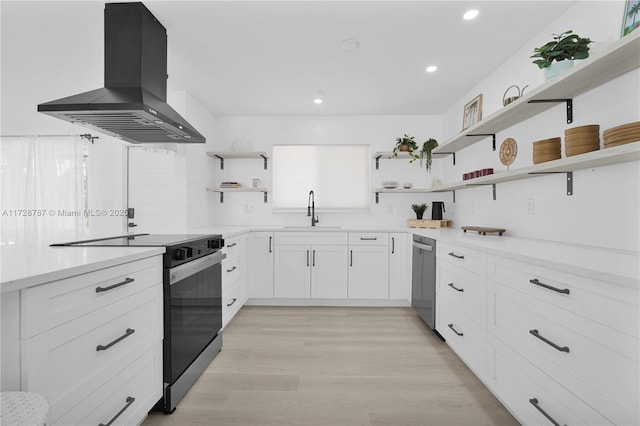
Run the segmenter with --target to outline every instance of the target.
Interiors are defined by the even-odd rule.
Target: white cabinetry
[[[544,422],[546,417],[539,408],[543,410],[556,421],[563,424],[638,424],[640,418],[638,404],[640,397],[640,365],[638,328],[639,294],[638,286],[619,285],[612,282],[593,279],[587,271],[576,270],[575,274],[492,255],[489,259],[489,279],[488,329],[495,343],[489,352],[490,364],[494,370],[500,368],[501,356],[525,367],[520,369],[530,383],[525,392],[521,392],[520,402],[538,422]],[[503,394],[522,391],[500,384],[496,370],[491,372],[489,383]],[[574,405],[565,403],[565,396],[567,401],[577,401]],[[529,399],[538,400],[536,404]]]
[[[244,234],[225,239],[225,246],[224,251],[227,256],[222,263],[222,324],[223,329],[247,300],[248,262],[248,234]]]
[[[411,293],[411,280],[410,273],[411,269],[410,262],[410,234],[404,233],[389,233],[389,299],[394,300],[401,300],[410,303]]]
[[[481,251],[444,242],[437,242],[436,269],[437,278],[436,289],[436,328],[456,352],[479,377],[484,377],[486,369],[485,363],[486,333],[486,294],[487,259],[486,254]]]
[[[21,307],[21,390],[39,393],[49,401],[51,425],[64,424],[109,423],[119,412],[118,423],[138,424],[162,395],[162,353],[163,317],[162,258],[157,256],[22,290],[20,301]]]
[[[248,297],[251,299],[273,299],[274,295],[274,232],[251,232],[249,239],[250,243],[249,258],[250,269],[249,270]]]
[[[389,258],[388,245],[389,237],[388,233],[371,233],[349,232],[349,258],[348,279],[349,283],[348,294],[349,299],[389,299]]]
[[[347,295],[347,244],[346,233],[336,232],[323,233],[315,232],[283,232],[275,234],[276,240],[274,298],[291,299],[345,299]]]

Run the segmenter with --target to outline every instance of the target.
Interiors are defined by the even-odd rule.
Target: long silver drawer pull
[[[130,396],[126,398],[126,404],[107,424],[101,423],[97,426],[111,426],[116,419],[127,409],[128,409],[131,404],[135,401],[134,397]]]
[[[534,330],[529,330],[529,333],[551,346],[555,348],[556,350],[569,353],[568,352],[570,351],[568,347],[567,346],[561,347],[540,335],[538,330],[536,329],[532,329]]]
[[[233,298],[231,303],[229,303],[225,306],[229,307],[233,305],[237,300],[236,298]]]
[[[132,278],[126,278],[125,280],[119,283],[106,287],[96,287],[95,291],[97,292],[95,293],[105,292],[116,288],[133,282],[136,280]]]
[[[96,351],[100,351],[109,349],[112,346],[133,334],[136,331],[133,329],[127,328],[125,334],[114,340],[108,344],[106,345],[99,345],[96,347]]]
[[[455,333],[459,336],[463,336],[464,334],[460,332],[457,331],[453,326],[453,324],[448,324],[448,327]]]
[[[464,259],[464,256],[462,255],[458,255],[453,252],[449,252],[448,255],[459,259]]]
[[[556,421],[543,409],[539,406],[539,402],[537,398],[532,398],[528,401],[542,414],[555,426],[560,426],[560,424]]]
[[[377,237],[360,237],[360,240],[365,241],[376,241],[377,239]]]
[[[566,288],[564,289],[560,289],[547,284],[545,284],[541,282],[536,278],[537,279],[530,279],[529,282],[535,285],[543,287],[556,292],[566,294],[570,294],[570,290]]]
[[[227,245],[227,248],[231,248],[236,246],[238,244],[234,242],[235,243],[231,243]]]
[[[234,265],[231,269],[227,269],[226,272],[231,272],[237,269],[236,265],[235,267]]]
[[[449,286],[454,289],[458,291],[459,292],[464,292],[464,289],[455,287],[454,283],[448,283],[448,287]]]

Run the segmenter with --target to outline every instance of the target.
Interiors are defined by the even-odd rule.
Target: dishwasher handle
[[[414,247],[425,250],[426,251],[433,251],[433,246],[420,243],[414,241],[412,244],[413,244],[413,248]]]

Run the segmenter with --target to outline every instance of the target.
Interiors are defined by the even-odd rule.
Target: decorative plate
[[[517,155],[517,144],[514,138],[507,138],[502,142],[499,153],[500,159],[502,163],[507,166],[513,163]]]

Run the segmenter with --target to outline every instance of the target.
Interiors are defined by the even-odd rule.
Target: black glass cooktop
[[[191,234],[132,234],[122,236],[110,237],[98,239],[52,244],[52,246],[73,246],[118,247],[127,246],[150,247],[164,247],[178,245],[204,239],[219,238],[219,235]]]

